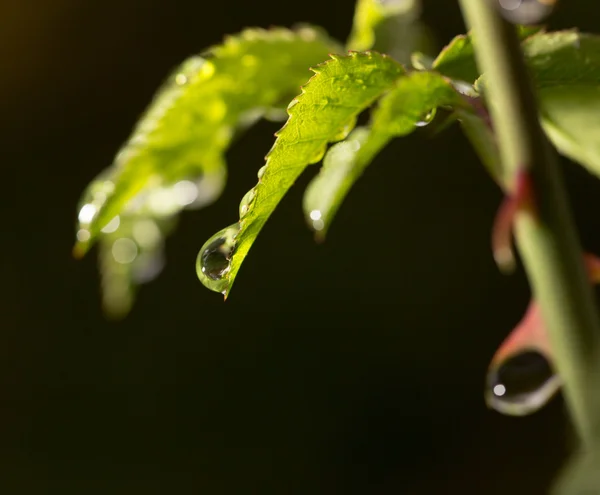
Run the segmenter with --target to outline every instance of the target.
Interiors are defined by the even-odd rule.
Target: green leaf
[[[409,134],[431,118],[438,107],[445,106],[461,110],[466,116],[470,116],[471,108],[465,99],[460,95],[447,78],[432,72],[413,72],[399,79],[395,86],[380,102],[372,117],[371,130],[361,128],[354,131],[346,141],[335,145],[327,152],[322,169],[309,185],[304,196],[304,212],[308,223],[316,232],[317,239],[323,239],[338,209],[351,188],[374,158],[389,142],[392,138]]]
[[[433,63],[433,69],[450,78],[461,81],[472,83],[478,78],[480,74],[476,64],[473,43],[476,42],[473,38],[472,32],[467,34],[456,36],[439,54]],[[524,40],[543,30],[538,26],[518,26],[517,31],[520,39]]]
[[[419,14],[420,8],[420,0],[395,0],[384,2],[377,0],[357,0],[354,16],[352,32],[347,43],[347,48],[350,50],[362,51],[374,48],[378,37],[378,32],[387,19],[401,19],[403,22],[401,28],[406,28],[415,21]],[[382,47],[376,47],[378,50]]]
[[[394,81],[404,73],[403,67],[388,57],[375,52],[355,53],[342,57],[336,56],[313,69],[315,74],[302,90],[302,94],[292,101],[288,108],[289,120],[277,134],[277,140],[267,156],[266,164],[259,172],[259,182],[241,203],[240,229],[235,238],[235,246],[231,246],[232,252],[223,253],[228,265],[221,270],[218,279],[206,277],[202,265],[198,269],[199,278],[210,289],[228,294],[243,261],[261,229],[287,191],[307,166],[320,161],[325,153],[328,143],[344,139],[353,128],[358,115],[393,85]],[[213,245],[222,250],[222,244],[213,238],[207,242],[200,253],[199,259],[210,259],[206,249]]]
[[[317,240],[323,240],[334,217],[350,189],[375,156],[389,141],[388,136],[372,135],[370,129],[362,127],[354,130],[347,139],[332,146],[325,156],[321,170],[308,186],[304,195],[303,208],[308,224],[314,230]]]
[[[571,30],[533,37],[525,43],[524,47],[537,89],[543,126],[549,138],[561,153],[586,167],[591,172],[600,177],[600,92],[600,37]]]
[[[549,138],[562,154],[580,163],[595,175],[600,176],[600,142],[598,138],[600,131],[600,37],[571,30],[534,35],[523,43],[524,54],[535,86],[539,103],[542,125]],[[476,83],[480,91],[485,91],[485,74]]]
[[[558,87],[550,88],[540,91],[540,96],[542,115],[542,125],[547,135],[560,153],[579,163],[596,176],[600,176],[600,106],[600,86],[595,87],[574,85],[569,87]]]
[[[404,77],[399,79],[393,90],[380,100],[379,104],[373,114],[372,121],[373,131],[391,137],[403,136],[413,132],[420,122],[426,123],[435,109],[442,106],[469,109],[470,107],[466,100],[455,88],[451,80],[435,72],[413,72]]]
[[[103,273],[104,301],[107,312],[116,316],[126,313],[129,308],[137,275],[144,272],[143,266],[154,266],[162,254],[163,238],[174,224],[174,216],[185,207],[200,207],[211,203],[218,197],[223,187],[226,175],[224,153],[237,132],[264,116],[271,116],[296,94],[300,85],[307,79],[308,67],[325,59],[331,51],[341,51],[340,46],[317,29],[305,26],[292,30],[277,28],[268,30],[249,29],[236,36],[227,37],[224,43],[186,61],[174,71],[159,91],[111,166],[88,186],[80,203],[78,239],[74,252],[81,257],[96,239],[100,239],[101,269]],[[135,240],[137,255],[130,264],[116,261],[113,251],[114,243],[121,238],[134,239],[132,228],[140,222],[152,222],[158,227],[160,239],[151,250]],[[190,205],[186,202],[194,187],[197,198]],[[108,225],[117,221],[121,224],[114,233]]]

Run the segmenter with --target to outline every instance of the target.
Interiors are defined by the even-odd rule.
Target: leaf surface
[[[343,140],[355,125],[358,114],[367,108],[378,98],[393,86],[394,82],[405,72],[401,65],[388,57],[375,52],[358,53],[354,52],[345,57],[336,56],[312,70],[316,73],[302,89],[302,94],[293,100],[288,108],[289,118],[285,125],[277,134],[277,139],[266,159],[266,164],[259,173],[259,182],[249,194],[250,200],[244,201],[237,235],[226,274],[225,295],[229,292],[241,265],[254,241],[267,220],[287,191],[308,165],[319,162],[325,153],[328,143]],[[200,269],[199,278],[208,288],[221,291],[222,283],[215,289],[215,284],[203,277]]]

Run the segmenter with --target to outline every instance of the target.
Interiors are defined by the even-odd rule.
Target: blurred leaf
[[[480,115],[470,111],[465,111],[458,108],[456,114],[465,135],[469,140],[480,159],[494,180],[500,184],[502,179],[500,157],[495,136],[491,128]]]
[[[319,173],[311,182],[305,191],[303,205],[305,215],[308,223],[315,232],[317,239],[323,240],[336,213],[350,189],[374,157],[389,140],[388,138],[380,139],[372,138],[370,129],[362,127],[353,131],[347,139],[332,146],[328,151],[323,161],[323,165]]]
[[[548,136],[561,153],[585,166],[591,172],[600,177],[600,93],[600,37],[571,31],[565,31],[534,37],[524,45],[535,82],[537,87],[543,126]]]
[[[600,131],[600,37],[571,30],[534,35],[525,41],[523,47],[525,55],[537,93],[540,109],[542,125],[549,138],[561,153],[585,166],[591,172],[600,177],[600,142],[598,138]],[[485,74],[475,83],[479,91],[485,92]]]
[[[600,447],[596,444],[594,447],[578,452],[569,461],[566,467],[563,468],[556,482],[551,491],[551,495],[600,495]]]
[[[338,44],[315,28],[303,26],[293,30],[278,28],[268,30],[248,29],[236,36],[227,37],[224,43],[186,61],[175,71],[159,91],[127,142],[116,156],[114,164],[93,181],[84,193],[79,211],[79,228],[75,254],[82,257],[96,239],[100,238],[105,310],[116,317],[125,314],[131,305],[133,289],[138,280],[143,281],[162,259],[163,238],[174,223],[174,216],[185,207],[202,207],[212,202],[220,195],[226,176],[224,154],[236,132],[250,125],[263,115],[271,116],[296,94],[307,76],[308,67],[325,59],[330,52],[342,50]],[[158,237],[151,248],[135,237],[135,226],[152,224],[158,228]],[[118,261],[120,251],[127,252],[127,244],[134,261]],[[134,243],[124,243],[119,239],[126,239]],[[129,260],[130,256],[123,256],[120,260]]]
[[[396,31],[407,31],[410,25],[415,23],[420,14],[421,0],[357,0],[354,16],[352,31],[347,44],[348,49],[362,51],[374,48],[388,52],[392,45],[388,42],[388,47],[374,46],[386,42],[381,37],[387,34],[380,30],[388,20],[400,21],[401,25],[396,25]],[[399,44],[406,45],[406,41],[399,40]],[[416,47],[409,47],[409,53]]]
[[[220,277],[206,278],[202,265],[198,270],[199,278],[208,288],[228,294],[243,261],[262,227],[292,184],[309,164],[319,162],[325,153],[328,143],[343,140],[354,127],[358,114],[369,106],[386,91],[390,89],[395,81],[404,73],[403,67],[387,56],[376,53],[355,53],[342,57],[336,56],[312,70],[316,73],[303,88],[301,94],[288,106],[289,120],[277,134],[277,140],[268,155],[266,164],[259,173],[259,183],[247,195],[240,208],[241,217],[239,225],[240,229],[235,238],[235,246],[230,246],[232,252],[224,253],[228,266],[219,271]],[[211,238],[200,252],[200,259],[208,259],[207,249],[214,245],[221,247],[219,239]]]
[[[472,83],[479,77],[480,73],[476,65],[473,43],[473,35],[470,33],[456,36],[439,54],[433,63],[433,69],[453,79]],[[542,28],[538,26],[517,26],[517,31],[520,39],[524,40],[538,33],[542,32]]]

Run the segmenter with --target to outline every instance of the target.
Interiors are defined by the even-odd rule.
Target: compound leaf
[[[95,240],[99,239],[105,310],[114,316],[121,316],[127,312],[131,304],[133,287],[147,278],[161,263],[163,238],[173,226],[176,214],[185,207],[201,207],[214,201],[221,193],[226,177],[224,154],[236,132],[277,108],[282,108],[297,92],[306,77],[309,67],[325,59],[330,52],[341,51],[340,46],[317,29],[304,26],[293,30],[278,28],[267,30],[253,28],[225,39],[224,43],[186,61],[173,73],[157,94],[126,143],[118,153],[112,166],[91,182],[84,194],[79,209],[79,226],[75,255],[82,256]],[[144,235],[134,235],[144,230],[138,225],[147,226],[154,244],[144,244]]]

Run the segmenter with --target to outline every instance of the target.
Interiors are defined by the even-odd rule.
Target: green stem
[[[582,254],[554,150],[550,146],[539,124],[536,102],[514,26],[503,20],[491,1],[479,0],[459,0],[467,24],[473,29],[477,61],[481,72],[486,74],[486,91],[489,96],[492,118],[497,135],[503,169],[503,181],[510,191],[519,170],[526,169],[532,180],[536,210],[534,215],[524,211],[518,213],[515,223],[516,240],[534,295],[540,306],[555,358],[555,364],[563,383],[564,392],[573,420],[585,446],[589,446],[600,433],[600,325],[590,285],[584,269]]]

